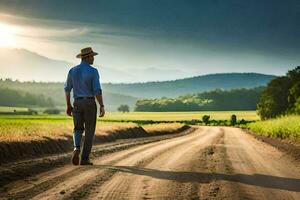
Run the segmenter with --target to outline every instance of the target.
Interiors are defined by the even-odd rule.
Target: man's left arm
[[[103,117],[105,114],[105,112],[103,100],[102,91],[100,83],[100,78],[97,68],[95,74],[93,81],[93,89],[94,95],[95,95],[97,100],[100,105],[100,113],[99,117]]]

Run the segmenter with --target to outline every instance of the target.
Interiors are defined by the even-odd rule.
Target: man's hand
[[[73,107],[70,105],[68,105],[66,110],[66,114],[69,116],[72,116]]]
[[[99,117],[103,117],[105,115],[105,111],[104,107],[101,107],[100,105],[100,113]]]
[[[100,112],[99,117],[103,117],[105,115],[105,111],[103,101],[102,95],[96,95],[96,98],[100,106],[100,110],[99,108]]]

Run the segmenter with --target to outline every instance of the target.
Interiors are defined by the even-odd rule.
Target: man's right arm
[[[72,83],[72,79],[70,71],[69,71],[67,79],[64,86],[65,94],[66,103],[67,107],[66,111],[67,115],[72,116],[72,109],[73,109],[71,105],[70,97],[70,93],[73,87]]]

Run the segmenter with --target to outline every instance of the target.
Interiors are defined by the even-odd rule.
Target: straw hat
[[[99,54],[95,52],[94,52],[91,47],[87,47],[82,49],[81,48],[81,53],[76,56],[76,58],[83,58],[87,56],[91,55],[95,56]]]

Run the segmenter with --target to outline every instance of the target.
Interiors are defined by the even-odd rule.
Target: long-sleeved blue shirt
[[[64,89],[66,93],[70,93],[73,88],[73,94],[74,98],[81,97],[91,97],[102,94],[102,91],[100,83],[98,70],[87,63],[87,62],[83,61],[80,64],[70,69],[68,74],[67,79],[64,85]]]

